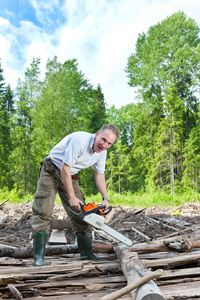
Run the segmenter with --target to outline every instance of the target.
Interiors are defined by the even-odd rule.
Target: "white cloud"
[[[0,17],[0,26],[3,27],[1,26],[5,27],[9,26],[10,22],[9,24],[9,21],[4,18]]]
[[[43,0],[28,0],[28,1],[33,7],[35,9],[36,17],[41,24],[45,24],[47,22],[51,22],[51,20],[48,16],[48,14],[53,12],[54,8],[59,6],[59,0],[47,0],[49,1]]]
[[[18,79],[23,77],[23,74],[20,72],[12,68],[8,67],[6,67],[3,71],[4,78],[9,80],[6,80],[6,85],[9,84],[10,84],[11,88],[16,87],[16,82],[17,84]]]
[[[0,57],[2,60],[6,60],[7,54],[9,50],[10,46],[10,43],[9,42],[4,36],[0,35],[0,46],[1,44],[0,51]]]
[[[182,10],[190,17],[195,19],[200,24],[200,17],[199,12],[200,6],[200,2],[196,0],[190,0],[189,2],[185,0],[139,0],[103,0],[99,1],[89,0],[65,0],[63,7],[59,7],[59,0],[29,0],[36,12],[36,17],[41,23],[46,24],[48,20],[51,27],[54,20],[50,19],[54,9],[59,9],[59,16],[66,16],[66,21],[54,24],[59,24],[51,34],[29,21],[25,20],[21,21],[19,27],[15,27],[9,23],[6,19],[0,18],[0,44],[3,45],[0,49],[0,54],[4,70],[8,70],[4,74],[8,81],[13,79],[17,73],[21,76],[29,65],[34,57],[41,57],[42,69],[44,71],[47,58],[52,58],[55,54],[59,61],[63,62],[68,59],[77,58],[79,64],[79,68],[95,87],[100,83],[109,107],[114,104],[119,107],[133,101],[133,91],[128,85],[128,80],[124,70],[127,64],[128,56],[135,51],[135,44],[139,33],[147,32],[150,27],[156,24],[177,11]]]

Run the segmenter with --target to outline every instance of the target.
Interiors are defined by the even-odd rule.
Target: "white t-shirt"
[[[91,134],[87,132],[79,131],[68,135],[64,138],[50,151],[49,156],[55,165],[60,169],[63,162],[70,166],[70,171],[72,175],[76,174],[82,169],[88,168],[88,167],[92,166],[95,171],[99,173],[105,173],[105,165],[107,154],[107,150],[103,151],[99,153],[93,152],[92,147],[94,142],[95,134]]]

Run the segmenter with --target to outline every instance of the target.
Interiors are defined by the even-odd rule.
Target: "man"
[[[117,127],[112,124],[106,124],[95,134],[91,134],[87,132],[75,132],[67,136],[58,143],[51,151],[41,164],[38,181],[37,188],[33,205],[32,223],[33,235],[34,266],[40,266],[48,264],[44,259],[45,244],[48,232],[50,228],[50,222],[56,194],[58,192],[65,210],[67,213],[72,224],[72,227],[77,237],[78,248],[81,256],[86,256],[88,259],[95,260],[99,258],[92,252],[92,229],[90,225],[76,217],[72,211],[73,210],[77,212],[81,210],[80,204],[85,204],[85,199],[77,181],[78,177],[76,174],[82,169],[92,166],[95,172],[95,182],[98,189],[102,196],[102,203],[106,210],[109,206],[109,199],[107,196],[106,184],[104,175],[107,150],[115,141],[119,135]]]

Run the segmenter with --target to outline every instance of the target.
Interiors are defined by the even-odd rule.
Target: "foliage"
[[[13,149],[12,148],[11,136],[12,124],[12,118],[14,110],[13,95],[10,86],[4,87],[4,83],[3,70],[1,67],[1,61],[0,63],[0,168],[1,172],[0,183],[0,188],[3,188],[5,186],[12,187],[12,181],[10,177],[10,171],[12,167],[10,160],[9,162],[9,157]]]
[[[185,169],[182,182],[185,186],[189,186],[190,187],[198,192],[200,192],[200,178],[199,174],[200,166],[200,122],[198,119],[197,126],[192,129],[188,139],[186,141],[184,151],[184,155],[185,159],[183,164],[184,164]]]
[[[33,150],[32,143],[33,121],[32,110],[35,105],[35,102],[40,90],[40,79],[39,81],[40,70],[39,69],[40,59],[33,59],[33,62],[31,63],[31,67],[26,69],[25,76],[25,81],[23,82],[19,79],[18,83],[16,95],[17,95],[16,106],[16,112],[14,118],[13,130],[12,135],[13,146],[14,148],[11,154],[11,158],[13,165],[11,172],[12,179],[15,183],[15,187],[25,192],[31,192],[35,183],[36,175],[34,171],[35,159],[36,159],[35,154]]]
[[[133,159],[137,160],[136,170],[141,166],[143,179],[148,186],[148,181],[153,179],[154,184],[171,191],[174,196],[174,190],[175,180],[181,182],[184,170],[184,163],[183,151],[184,145],[193,127],[196,127],[198,108],[198,100],[195,92],[199,90],[200,54],[200,50],[199,27],[193,19],[187,17],[184,12],[178,12],[167,18],[157,25],[150,27],[147,33],[140,33],[137,41],[135,53],[130,55],[126,69],[129,79],[130,86],[137,87],[137,93],[138,97],[141,101],[137,106],[136,110],[140,108],[141,116],[136,114],[132,153]]]
[[[200,65],[200,29],[197,23],[180,11],[168,17],[161,22],[149,28],[148,32],[139,34],[134,52],[129,56],[125,70],[131,87],[136,89],[136,101],[118,109],[113,106],[108,108],[104,98],[103,89],[99,83],[95,89],[79,68],[77,59],[66,60],[63,64],[59,62],[56,56],[52,59],[48,59],[43,80],[41,81],[40,58],[35,58],[25,72],[24,80],[19,79],[16,90],[12,91],[9,85],[5,86],[4,81],[3,70],[0,63],[0,169],[1,173],[0,185],[5,198],[10,189],[16,199],[35,192],[39,167],[41,162],[55,144],[68,134],[75,131],[87,131],[91,133],[97,132],[104,123],[114,123],[120,130],[120,137],[108,151],[105,174],[109,193],[113,199],[113,203],[123,205],[177,205],[187,200],[186,189],[190,191],[188,199],[200,191],[200,112],[199,97]],[[80,171],[80,185],[86,195],[97,200],[100,195],[95,185],[93,168]]]

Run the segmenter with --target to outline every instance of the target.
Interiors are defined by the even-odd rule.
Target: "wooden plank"
[[[63,244],[67,244],[67,242],[64,230],[61,230],[53,229],[50,236],[48,243],[50,245],[56,244],[57,245]]]
[[[189,252],[186,254],[185,252],[183,253],[178,253],[178,256],[177,253],[173,251],[163,252],[152,253],[138,254],[139,258],[142,260],[148,260],[146,261],[150,260],[163,259],[175,257],[184,257],[182,256],[189,255],[200,254],[200,250],[196,251],[192,250],[194,251]]]
[[[194,277],[200,275],[200,267],[197,267],[193,268],[180,269],[174,270],[166,270],[164,274],[157,280],[169,280],[174,278],[178,278]],[[200,277],[199,280],[200,282]]]
[[[107,260],[102,262],[82,261],[76,261],[70,260],[69,263],[60,265],[55,264],[45,266],[37,267],[32,266],[28,267],[6,267],[8,268],[2,267],[0,269],[1,274],[0,276],[9,275],[17,275],[21,276],[45,274],[49,274],[63,272],[69,272],[75,270],[80,270],[82,269],[84,265],[91,265],[95,266],[98,265],[102,267],[100,268],[119,268],[119,263],[114,261],[107,261]]]
[[[178,300],[180,296],[180,299],[184,299],[184,297],[195,297],[196,300],[196,297],[200,297],[200,286],[199,282],[191,282],[189,283],[184,283],[167,286],[160,286],[160,288],[162,292],[166,299],[167,300],[176,299],[176,296]]]
[[[42,283],[36,282],[30,285],[29,283],[16,283],[15,285],[16,289],[20,291],[24,298],[28,298],[27,296],[32,294],[33,296],[36,291],[38,296],[47,296],[52,295],[56,296],[64,291],[66,295],[67,294],[71,295],[76,290],[76,295],[79,300],[79,295],[84,292],[96,294],[98,291],[98,289],[102,289],[107,290],[109,294],[111,290],[117,290],[122,287],[126,286],[126,279],[122,276],[106,276],[102,276],[100,277],[96,276],[85,278],[86,277],[71,278],[60,281],[49,282],[45,279]],[[7,295],[7,287],[4,287],[4,289],[0,288],[0,293]]]
[[[158,281],[157,279],[157,285],[159,286],[174,285],[180,283],[185,283],[198,281],[200,285],[200,277],[184,277],[182,278],[177,278],[171,279],[171,278],[167,280],[164,279],[163,281],[159,279]]]
[[[74,293],[60,292],[60,296],[58,293],[56,296],[56,300],[64,300],[68,299],[69,300],[82,300],[80,299],[87,300],[98,300],[102,297],[108,294],[108,291],[96,291],[98,292],[84,293],[86,292],[80,293]],[[126,295],[122,297],[119,299],[128,300],[132,300],[132,299],[131,295]],[[55,300],[55,296],[53,295],[54,296],[42,297],[41,295],[40,299],[42,299]],[[26,298],[26,300],[38,300],[38,299],[37,295],[36,297]],[[13,298],[13,299],[10,298],[10,300],[15,300],[17,300]]]
[[[153,260],[142,260],[146,268],[161,268],[159,267],[171,268],[176,266],[187,265],[193,263],[197,263],[200,259],[200,254],[195,254],[191,255],[187,255],[179,256],[179,255],[176,257],[163,259]]]

